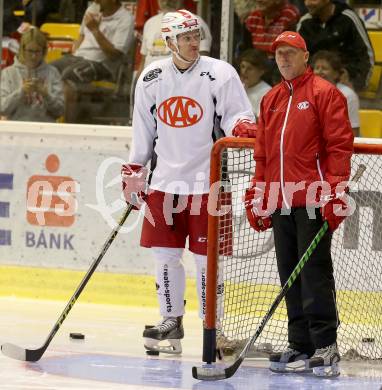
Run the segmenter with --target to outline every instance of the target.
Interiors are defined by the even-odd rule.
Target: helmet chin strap
[[[179,52],[179,48],[176,42],[173,41],[174,46],[176,47],[176,51],[170,48],[171,52],[175,55],[177,59],[187,64],[193,64],[197,59],[190,61],[181,56]]]
[[[179,52],[174,52],[175,55],[177,59],[187,64],[191,64],[195,62],[196,60],[196,59],[191,61],[187,60],[180,55]]]

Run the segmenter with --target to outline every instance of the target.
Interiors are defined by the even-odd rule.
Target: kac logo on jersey
[[[192,126],[199,122],[203,116],[203,110],[201,106],[198,102],[193,99],[187,97],[181,96],[176,96],[168,99],[162,102],[158,108],[157,113],[160,120],[171,127],[180,128]]]
[[[300,110],[305,110],[309,108],[309,103],[308,101],[304,101],[302,102],[301,102],[297,104],[297,108]]]

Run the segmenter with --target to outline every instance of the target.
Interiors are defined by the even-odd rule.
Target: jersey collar
[[[199,56],[192,65],[183,72],[180,71],[176,66],[173,60],[172,63],[172,67],[176,74],[184,74],[191,73],[195,68],[198,64],[200,60],[200,56]]]

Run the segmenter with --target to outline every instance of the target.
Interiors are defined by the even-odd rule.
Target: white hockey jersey
[[[230,135],[237,120],[243,118],[255,120],[249,100],[236,71],[229,63],[203,56],[185,72],[180,72],[174,64],[172,58],[155,61],[144,70],[137,82],[133,118],[133,142],[129,162],[145,165],[151,159],[150,189],[181,195],[209,193],[210,154],[213,143],[220,137]]]

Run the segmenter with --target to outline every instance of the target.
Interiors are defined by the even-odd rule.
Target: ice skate
[[[269,358],[270,362],[270,367],[269,367],[272,372],[283,373],[295,372],[296,373],[308,373],[313,371],[309,366],[309,358],[308,354],[301,352],[291,348],[287,348],[285,351],[281,352],[272,353]]]
[[[340,357],[336,342],[328,347],[317,349],[314,354],[309,361],[309,367],[313,370],[313,374],[320,377],[334,377],[340,374],[338,363],[340,361]]]
[[[184,331],[182,323],[182,316],[178,317],[164,317],[162,321],[156,326],[147,326],[143,333],[144,341],[144,346],[146,350],[160,353],[177,354],[181,354],[182,349],[180,340],[184,337]]]

